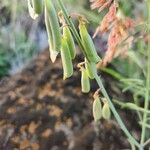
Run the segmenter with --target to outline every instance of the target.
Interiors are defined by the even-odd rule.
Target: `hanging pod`
[[[89,61],[92,62],[96,63],[100,61],[101,60],[97,53],[93,42],[92,39],[89,34],[86,28],[86,27],[85,23],[81,22],[80,21],[79,28],[80,34],[83,46],[84,46],[84,50],[87,56]]]
[[[63,37],[62,40],[61,52],[61,56],[63,68],[63,78],[64,80],[72,76],[73,74],[73,66],[71,57],[68,46],[66,39],[66,38]]]
[[[109,120],[111,116],[111,113],[108,102],[105,102],[103,107],[102,110],[102,115],[104,119]]]
[[[98,96],[94,99],[93,106],[93,115],[95,122],[99,121],[101,119],[102,115],[102,105],[100,100]]]
[[[87,71],[85,68],[81,68],[81,82],[82,92],[84,93],[88,93],[90,90],[90,80],[88,76]]]
[[[46,14],[45,18],[48,28],[51,28],[46,30],[50,30],[51,32],[49,39],[50,41],[51,39],[50,51],[50,55],[52,62],[55,62],[57,56],[60,51],[61,45],[61,34],[60,30],[59,23],[56,11],[52,2],[52,0],[45,0],[45,11],[46,9],[45,14]]]
[[[45,8],[45,24],[48,36],[48,41],[50,38],[52,44],[53,43],[52,40],[53,42],[52,37],[52,32],[51,28],[50,23],[48,12],[46,6]],[[51,45],[51,44],[50,43],[50,45]]]
[[[56,58],[58,54],[58,52],[56,51],[52,51],[53,49],[53,38],[51,28],[49,19],[48,14],[48,12],[45,6],[45,23],[48,36],[48,40],[50,55],[50,59],[51,57],[52,62],[55,62]]]
[[[71,33],[68,25],[65,25],[63,28],[63,36],[65,37],[68,44],[68,46],[71,56],[72,59],[74,59],[76,55],[76,52],[74,40]]]
[[[34,12],[39,15],[40,14],[42,13],[43,9],[43,0],[32,0],[33,8]]]
[[[28,0],[28,8],[29,14],[32,19],[36,19],[38,16],[38,15],[33,8],[33,5],[31,0]]]
[[[97,74],[96,64],[92,62],[88,62],[86,58],[85,59],[85,67],[87,71],[87,73],[90,79],[94,79],[96,74]]]

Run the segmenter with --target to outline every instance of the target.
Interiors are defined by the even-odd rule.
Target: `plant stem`
[[[135,105],[135,107],[134,108],[128,107],[128,103],[121,102],[118,100],[113,99],[113,102],[122,107],[122,108],[126,108],[140,112],[144,113],[145,111],[144,109],[140,107]],[[150,114],[150,111],[148,110],[146,110],[147,113]]]
[[[106,91],[100,78],[98,75],[98,73],[95,77],[96,80],[98,85],[99,85],[100,88],[104,97],[107,98],[107,99],[109,103],[109,105],[117,121],[121,128],[129,139],[130,139],[131,142],[139,148],[139,150],[143,150],[142,146],[140,145],[130,133],[124,124],[116,110]],[[70,19],[68,14],[63,4],[62,0],[57,0],[58,2],[58,4],[61,9],[63,13],[67,23],[70,25],[72,32],[73,35],[77,41],[84,55],[86,56],[84,52],[84,48],[81,41],[80,37],[73,23]]]
[[[123,79],[124,79],[124,77],[116,71],[110,68],[106,68],[102,67],[100,69],[101,71],[106,73],[110,75],[114,78],[120,81]],[[99,68],[98,67],[98,69],[99,69]]]
[[[150,125],[149,124],[145,124],[146,128],[149,129],[150,129]],[[141,125],[143,125],[143,122],[141,121],[138,123]]]
[[[111,110],[113,113],[117,121],[121,128],[124,132],[126,135],[134,145],[135,145],[141,150],[142,150],[142,147],[140,145],[133,137],[127,129],[119,115],[116,110],[114,106],[107,93],[105,89],[99,76],[97,74],[96,80],[99,86],[100,87],[104,97],[108,100],[110,108],[111,108]]]
[[[134,144],[128,139],[129,143],[130,143],[131,147],[132,150],[136,150],[136,148]]]
[[[143,147],[148,146],[146,145],[150,144],[150,139],[148,139],[143,145]]]
[[[148,41],[148,45],[147,54],[148,58],[147,63],[147,71],[146,82],[146,86],[145,101],[144,107],[145,111],[143,117],[142,131],[141,138],[141,145],[143,145],[146,137],[146,128],[145,123],[146,125],[147,121],[148,114],[146,110],[148,110],[149,106],[150,94],[150,41]],[[150,26],[150,0],[147,0],[148,12],[148,26]]]

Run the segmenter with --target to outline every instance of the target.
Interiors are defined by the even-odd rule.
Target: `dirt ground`
[[[113,119],[109,121],[102,120],[97,124],[93,123],[92,110],[92,94],[97,87],[93,80],[92,84],[92,90],[89,95],[81,93],[80,82],[80,74],[76,69],[76,61],[75,64],[75,71],[73,77],[65,81],[62,78],[63,74],[60,60],[59,58],[55,64],[50,63],[48,50],[46,50],[31,62],[22,72],[10,77],[1,80],[0,87],[0,150],[94,150],[121,150],[129,148],[129,144],[121,130]],[[126,113],[122,113],[123,118],[129,118],[126,122],[128,127],[133,133],[138,134],[133,127],[134,118],[133,118],[134,114]],[[115,94],[117,90],[114,88],[115,82],[110,79],[107,75],[104,75],[104,81],[107,81],[105,85],[109,92]],[[76,58],[80,61],[80,57]]]

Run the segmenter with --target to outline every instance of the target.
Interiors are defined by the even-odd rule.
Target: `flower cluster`
[[[118,4],[114,2],[113,2],[110,7],[108,12],[103,19],[100,25],[97,29],[94,36],[95,36],[99,33],[97,32],[104,32],[108,31],[110,24],[117,19],[117,15],[116,17],[117,12]]]
[[[125,56],[127,51],[131,46],[133,37],[129,37],[128,29],[132,27],[133,25],[132,19],[128,18],[123,19],[125,20],[121,19],[116,20],[116,22],[113,27],[109,35],[108,40],[108,48],[105,54],[105,56],[102,63],[103,63],[103,66],[105,66],[112,61],[113,58],[119,56],[119,55],[123,55]]]
[[[102,62],[100,65],[105,66],[112,61],[113,58],[118,56],[121,55],[125,54],[126,50],[131,46],[132,41],[132,37],[128,38],[129,36],[129,29],[131,29],[134,25],[134,23],[132,19],[128,17],[122,16],[124,15],[120,13],[118,9],[119,5],[117,0],[90,0],[92,9],[97,9],[100,11],[101,11],[106,8],[109,8],[108,12],[104,17],[97,29],[93,37],[94,37],[99,33],[104,33],[109,31],[110,29],[110,33],[108,39],[108,47]],[[121,42],[126,41],[125,43],[121,44],[123,43]],[[122,44],[122,47],[121,45]]]
[[[100,12],[104,9],[110,6],[113,1],[114,0],[107,0],[109,1],[103,0],[91,0],[89,1],[93,4],[91,4],[91,8],[94,9],[98,8],[99,12]]]

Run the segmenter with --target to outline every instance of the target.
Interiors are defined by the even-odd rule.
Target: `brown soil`
[[[65,150],[119,150],[128,148],[129,145],[125,137],[115,121],[109,121],[101,120],[99,124],[96,125],[93,121],[91,107],[92,109],[92,97],[93,91],[89,95],[81,93],[80,84],[80,74],[75,68],[74,76],[63,82],[62,75],[63,77],[60,59],[58,59],[56,63],[52,64],[49,59],[49,54],[47,49],[28,65],[22,72],[1,81],[0,88],[0,150]],[[108,77],[104,75],[106,82],[107,80],[106,86],[110,93],[116,93],[117,89],[112,88],[115,83]],[[129,124],[127,120],[129,129],[132,129],[132,123],[135,121],[131,119]],[[125,118],[133,118],[131,114],[123,114]],[[97,88],[95,83],[92,81],[92,89],[94,90]]]

